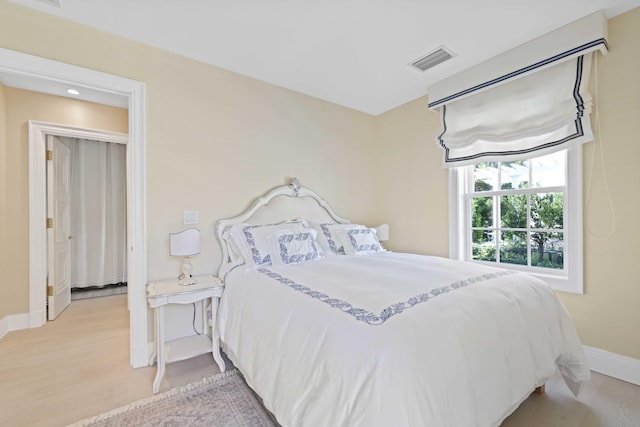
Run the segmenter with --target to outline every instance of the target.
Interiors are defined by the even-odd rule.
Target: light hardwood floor
[[[55,321],[35,329],[11,332],[0,341],[0,426],[60,426],[92,416],[151,395],[155,367],[132,369],[129,364],[128,312],[126,308],[126,294],[107,297],[76,301]],[[531,395],[503,424],[504,427],[611,427],[640,426],[640,387],[594,373],[590,386],[578,399],[574,399],[558,375],[546,384],[546,395]],[[219,372],[209,354],[169,365],[160,391],[189,383]]]
[[[112,296],[73,301],[70,307],[55,320],[39,328],[10,332],[0,340],[0,426],[63,426],[152,395],[152,384],[156,371],[155,367],[131,368],[129,361],[129,318],[126,295]],[[192,382],[220,372],[210,355],[203,355],[186,361],[172,363],[168,366],[160,391]]]

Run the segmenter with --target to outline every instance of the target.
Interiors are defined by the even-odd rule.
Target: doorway
[[[55,319],[70,305],[72,300],[125,293],[127,289],[126,183],[126,144],[127,135],[122,134],[116,140],[111,133],[78,128],[78,133],[90,134],[99,139],[74,138],[53,134],[46,134],[47,154],[47,255],[48,259],[47,292],[47,317],[50,321]]]
[[[104,96],[123,98],[127,101],[129,116],[129,142],[127,146],[127,171],[129,187],[127,191],[127,240],[130,325],[130,363],[134,368],[146,366],[152,350],[149,318],[147,309],[145,287],[147,280],[146,217],[146,135],[145,118],[146,114],[145,83],[118,76],[7,49],[0,47],[0,74],[13,76],[22,79],[22,88],[44,92],[52,88],[67,87],[71,84],[85,88],[97,96],[87,100],[100,103]],[[26,321],[27,328],[37,327],[45,324],[45,314],[42,309],[46,294],[42,291],[42,284],[46,279],[46,266],[45,262],[46,236],[41,219],[46,205],[44,190],[45,180],[41,173],[45,159],[44,135],[36,131],[32,140],[33,123],[29,123],[29,224],[29,310]]]

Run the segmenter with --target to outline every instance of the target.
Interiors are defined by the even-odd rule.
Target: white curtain
[[[71,282],[72,287],[79,288],[108,285],[127,281],[126,232],[126,148],[124,144],[110,143],[74,138],[59,138],[64,143],[71,148],[71,187],[72,191],[71,204],[71,255],[72,259]]]

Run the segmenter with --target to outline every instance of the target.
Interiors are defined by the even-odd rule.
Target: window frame
[[[471,259],[471,239],[466,237],[471,229],[471,216],[470,197],[466,197],[472,191],[473,179],[473,165],[449,168],[449,257],[453,259],[462,260],[475,263],[494,265],[501,268],[519,271],[524,271],[547,282],[554,290],[579,294],[584,294],[583,279],[583,238],[582,215],[582,151],[581,144],[567,148],[566,163],[566,184],[564,222],[564,269],[557,271],[524,266],[519,265],[475,260]]]

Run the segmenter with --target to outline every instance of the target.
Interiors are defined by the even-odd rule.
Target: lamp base
[[[193,285],[197,284],[197,280],[194,278],[190,276],[186,276],[183,274],[179,275],[179,280],[178,284],[182,286],[186,286]]]
[[[179,285],[183,286],[187,286],[196,284],[198,282],[191,276],[192,267],[189,256],[185,256],[183,259],[182,268],[182,273],[178,276],[179,281]]]

